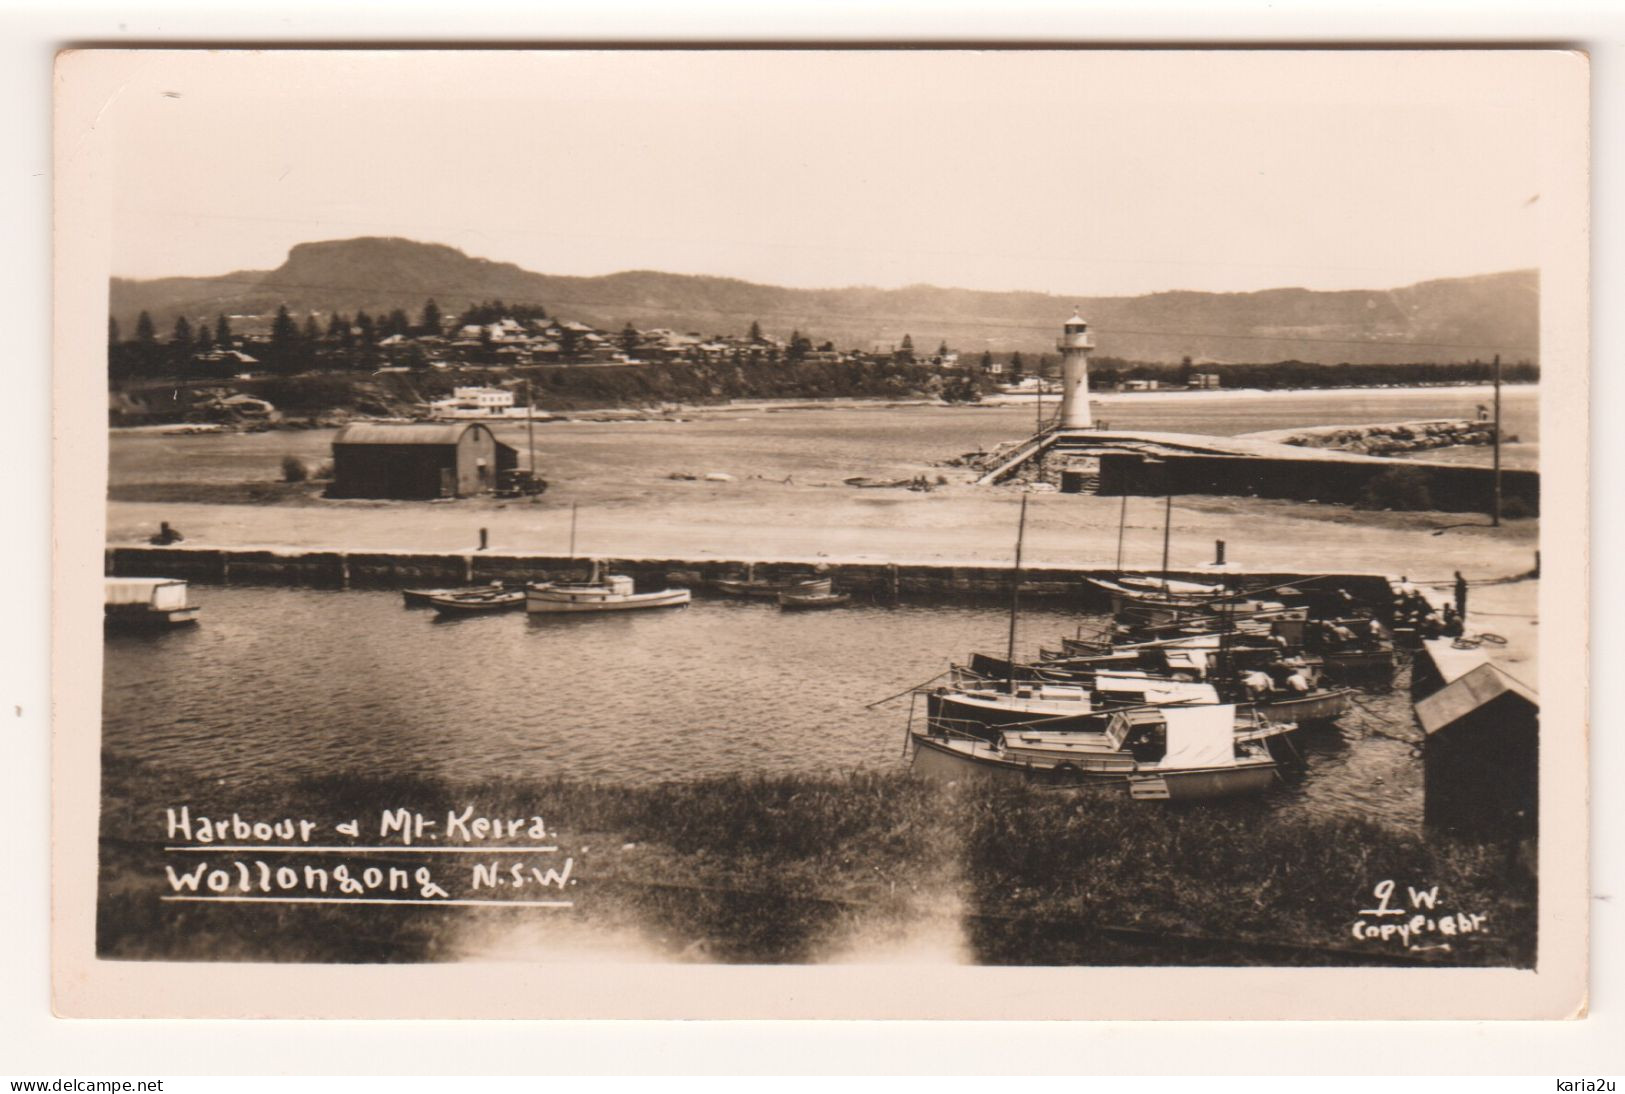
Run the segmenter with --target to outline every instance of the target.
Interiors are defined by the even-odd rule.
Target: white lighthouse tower
[[[1076,312],[1064,325],[1063,334],[1056,344],[1062,355],[1062,401],[1057,429],[1090,429],[1093,425],[1088,396],[1088,359],[1094,344],[1086,322]]]

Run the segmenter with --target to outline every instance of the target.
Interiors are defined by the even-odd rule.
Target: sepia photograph
[[[57,787],[81,802],[58,830],[58,1005],[75,1014],[459,1015],[431,998],[363,1003],[378,969],[413,965],[478,996],[519,966],[608,993],[580,1014],[985,1016],[1290,1017],[1263,984],[1303,985],[1305,1016],[1568,1017],[1585,1007],[1586,58],[1560,51],[618,50],[558,51],[79,50],[58,58],[58,459],[57,500],[79,515],[57,600],[76,637],[59,639]],[[824,1006],[797,995],[804,970],[885,986]],[[275,1003],[163,990],[271,976]],[[570,1003],[529,995],[521,1013],[564,1013]]]

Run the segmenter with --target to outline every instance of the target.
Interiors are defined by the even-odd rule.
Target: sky
[[[934,285],[1118,296],[1165,290],[1247,291],[1272,287],[1375,288],[1539,265],[1540,116],[1532,104],[1540,56],[1470,52],[624,52],[468,53],[152,52],[123,83],[97,119],[114,137],[113,273],[136,278],[276,268],[294,243],[366,235],[403,235],[546,273],[589,275],[642,268],[803,287]]]

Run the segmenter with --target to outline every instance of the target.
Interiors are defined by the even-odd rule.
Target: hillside
[[[415,318],[426,299],[433,296],[450,316],[471,302],[490,299],[543,305],[558,315],[614,330],[626,324],[714,333],[742,333],[753,320],[781,338],[795,328],[845,348],[895,344],[907,332],[922,349],[944,340],[962,353],[1051,351],[1058,326],[1076,304],[1097,330],[1098,354],[1147,361],[1201,360],[1251,362],[1291,359],[1314,362],[1456,361],[1499,353],[1509,361],[1538,359],[1538,272],[1526,270],[1430,281],[1393,289],[1329,292],[1287,288],[1245,293],[1167,292],[1131,297],[1067,297],[1031,292],[988,292],[920,285],[899,288],[794,289],[716,277],[637,271],[594,277],[550,275],[469,256],[452,247],[403,239],[368,237],[296,245],[276,271],[240,271],[212,278],[112,279],[111,314],[130,333],[140,310],[148,310],[162,334],[183,314],[196,321],[222,313],[267,318],[283,303],[293,312],[385,313],[399,307]],[[236,329],[254,330],[255,321],[241,321]]]

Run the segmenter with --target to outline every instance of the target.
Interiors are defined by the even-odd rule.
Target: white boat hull
[[[691,601],[691,592],[687,589],[669,589],[656,592],[627,594],[567,591],[556,589],[530,590],[527,594],[525,608],[528,613],[581,613],[648,609],[686,605]]]

